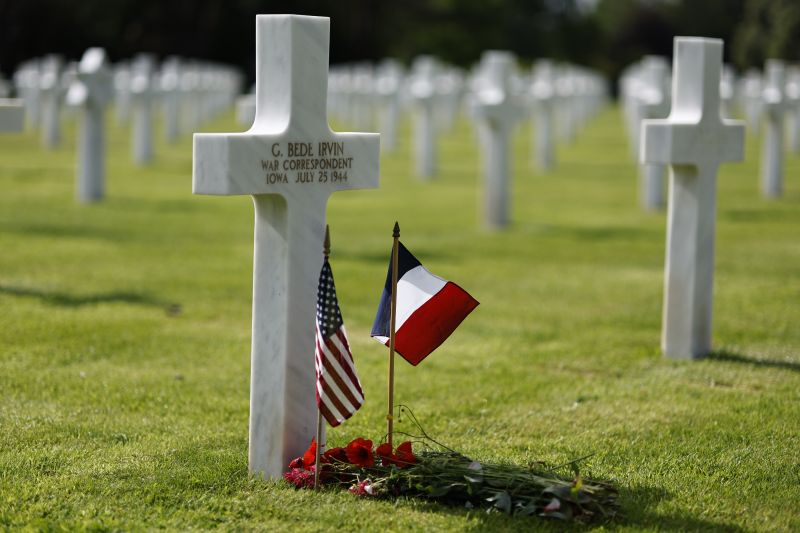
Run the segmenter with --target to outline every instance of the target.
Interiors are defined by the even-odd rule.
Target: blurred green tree
[[[800,3],[796,0],[747,0],[744,9],[744,16],[737,28],[732,46],[734,62],[741,69],[749,67],[761,67],[767,58],[779,58],[787,60],[796,60],[800,58]]]
[[[800,0],[403,0],[213,0],[0,0],[0,68],[8,75],[22,60],[55,52],[76,60],[88,46],[104,46],[115,62],[141,52],[202,58],[238,65],[253,79],[255,52],[254,17],[260,13],[296,13],[331,17],[331,62],[374,61],[390,55],[408,61],[423,53],[432,54],[460,66],[471,66],[485,49],[505,49],[515,52],[524,64],[543,57],[584,64],[615,79],[626,65],[646,54],[671,55],[673,37],[680,34],[725,38],[727,57],[732,57],[739,68],[762,64],[767,57],[797,59],[800,54]]]

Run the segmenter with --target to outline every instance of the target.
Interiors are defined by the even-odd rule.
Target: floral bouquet
[[[516,516],[537,516],[584,522],[607,521],[617,515],[617,490],[607,482],[584,479],[580,474],[578,460],[550,468],[540,462],[523,467],[511,464],[481,462],[467,457],[432,439],[419,424],[413,414],[409,411],[412,420],[423,434],[410,437],[427,449],[415,454],[411,440],[405,441],[394,448],[387,442],[373,448],[373,441],[358,437],[344,447],[330,448],[320,455],[320,463],[316,465],[316,444],[313,440],[305,454],[291,462],[284,478],[298,488],[313,488],[316,473],[319,468],[319,485],[346,489],[357,496],[380,498],[413,497],[435,501],[443,504],[468,508],[485,508],[490,511],[499,511]],[[571,475],[559,473],[568,470]]]

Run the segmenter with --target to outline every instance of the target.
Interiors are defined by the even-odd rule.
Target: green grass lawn
[[[413,178],[407,124],[398,152],[382,158],[381,189],[336,193],[328,206],[337,289],[367,402],[354,418],[328,434],[332,446],[362,435],[378,440],[384,432],[386,350],[367,336],[386,272],[393,221],[400,220],[405,245],[432,271],[465,287],[482,303],[449,340],[417,368],[397,362],[397,401],[411,406],[430,434],[471,456],[487,460],[561,463],[590,453],[583,473],[618,483],[623,517],[605,528],[620,530],[800,530],[800,156],[786,157],[786,195],[779,201],[763,201],[758,191],[758,143],[748,138],[746,163],[723,166],[719,178],[713,356],[700,362],[668,362],[659,352],[665,217],[638,209],[635,173],[618,111],[610,108],[588,125],[573,145],[559,148],[557,171],[545,176],[529,169],[529,124],[520,127],[514,141],[513,224],[504,233],[487,233],[478,226],[479,160],[473,133],[466,120],[441,140],[440,176],[426,185]],[[123,530],[166,529],[430,531],[559,529],[559,524],[409,501],[370,501],[334,490],[317,494],[247,477],[247,445],[253,210],[250,198],[191,196],[191,139],[171,148],[159,143],[154,166],[141,170],[130,163],[128,133],[110,123],[107,201],[85,207],[74,203],[74,123],[66,123],[64,147],[47,153],[33,133],[0,138],[0,528]],[[228,116],[209,126],[209,131],[240,131]]]

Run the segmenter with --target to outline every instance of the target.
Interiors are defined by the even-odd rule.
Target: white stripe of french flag
[[[458,326],[479,304],[475,299],[455,283],[443,279],[431,273],[400,243],[398,257],[397,311],[395,348],[397,352],[410,363],[415,366],[446,340]],[[389,326],[391,295],[391,266],[371,335],[381,343],[389,345]]]

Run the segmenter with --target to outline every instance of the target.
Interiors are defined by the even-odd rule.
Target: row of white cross
[[[738,84],[732,67],[724,67],[719,89],[722,116],[731,117],[737,111],[747,117],[752,132],[758,133],[762,120],[765,127],[762,143],[761,173],[760,180],[762,194],[769,199],[781,196],[783,187],[784,130],[789,134],[788,148],[796,154],[800,149],[800,68],[793,67],[788,70],[782,61],[768,60],[765,70],[766,83],[762,83],[758,72],[750,71]],[[670,112],[670,70],[666,59],[658,56],[647,56],[627,69],[621,78],[620,89],[627,129],[632,150],[638,159],[641,122],[647,118],[665,118]],[[647,163],[640,166],[640,186],[642,207],[649,210],[661,209],[664,205],[663,165]]]
[[[535,130],[530,163],[541,171],[552,170],[555,160],[555,144],[573,142],[576,133],[607,99],[606,83],[602,77],[586,69],[571,65],[556,65],[546,60],[539,61],[530,73],[523,75],[517,68],[515,59],[511,55],[502,67],[508,71],[498,78],[488,79],[485,74],[494,68],[494,59],[500,52],[488,52],[480,63],[470,72],[445,64],[431,56],[418,56],[407,71],[395,60],[386,60],[374,67],[368,64],[342,65],[331,67],[328,82],[328,116],[359,131],[378,130],[381,134],[381,151],[393,152],[397,145],[397,129],[402,114],[406,112],[413,116],[414,131],[413,144],[414,162],[413,171],[423,182],[432,179],[438,172],[438,137],[452,131],[461,112],[472,108],[473,100],[483,98],[493,91],[507,93],[506,99],[517,107],[517,122],[528,116],[532,117]],[[237,107],[237,119],[244,126],[252,125],[255,114],[255,95],[250,94],[240,98]]]
[[[138,165],[148,165],[154,158],[154,113],[159,104],[163,113],[166,142],[174,143],[182,133],[195,132],[202,123],[229,107],[238,92],[241,78],[236,71],[228,67],[184,61],[174,57],[166,60],[158,72],[154,59],[144,53],[128,63],[121,63],[112,68],[103,49],[93,48],[86,51],[79,63],[65,67],[62,59],[55,55],[23,63],[14,75],[15,86],[24,104],[28,127],[41,130],[43,146],[53,149],[60,144],[62,103],[79,115],[78,154],[76,196],[82,202],[98,201],[104,197],[105,149],[104,121],[106,107],[114,98],[118,125],[133,121],[131,150],[133,162]]]
[[[381,134],[381,151],[390,152],[396,148],[397,129],[401,113],[407,110],[413,117],[414,173],[423,181],[433,180],[438,168],[438,137],[452,130],[461,111],[466,111],[473,117],[483,154],[483,191],[482,220],[487,228],[499,228],[508,224],[510,175],[508,142],[512,129],[528,116],[533,117],[534,131],[531,163],[541,171],[551,170],[554,164],[556,141],[571,142],[577,132],[607,99],[606,83],[603,78],[589,70],[567,65],[555,66],[551,61],[540,61],[529,75],[524,76],[518,71],[516,58],[508,52],[487,51],[471,73],[444,64],[431,56],[416,57],[408,73],[394,60],[384,61],[374,69],[368,64],[332,67],[329,72],[328,89],[328,115],[360,131],[368,131],[377,126]],[[255,117],[256,95],[247,95],[238,100],[237,117],[244,126],[252,124]]]
[[[298,456],[315,432],[313,337],[308,330],[314,319],[315,282],[322,263],[321,250],[327,200],[332,193],[345,189],[378,187],[380,143],[377,134],[332,132],[327,121],[329,19],[286,15],[257,17],[257,52],[256,113],[253,126],[247,133],[194,135],[193,191],[198,194],[252,194],[256,210],[250,436],[250,470],[268,476],[279,476],[292,457]],[[720,118],[721,40],[679,37],[676,41],[671,111],[667,119],[645,121],[641,149],[642,161],[671,166],[668,225],[664,321],[662,345],[667,356],[688,358],[703,356],[710,351],[716,176],[721,162],[739,160],[743,154],[744,126]],[[482,76],[487,83],[476,91],[471,105],[484,145],[484,161],[488,171],[506,175],[508,130],[520,110],[508,89],[510,56],[493,52],[485,58]],[[486,209],[491,210],[504,200],[488,194]]]

